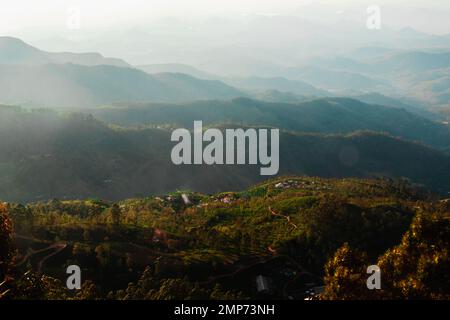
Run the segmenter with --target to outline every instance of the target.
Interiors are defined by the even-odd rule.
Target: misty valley
[[[339,19],[361,11],[333,8],[333,19],[315,19],[313,2],[286,14],[259,13],[188,19],[171,17],[139,24],[132,20],[130,28],[95,29],[94,23],[64,32],[23,30],[0,37],[0,300],[450,300],[450,38],[439,15],[413,22],[420,30],[422,20],[442,31],[434,34],[371,20],[371,29],[360,19]],[[212,308],[179,303],[176,315],[210,316]],[[378,283],[369,285],[369,270],[375,270]],[[385,17],[375,6],[373,20]],[[432,10],[421,12],[427,18]]]

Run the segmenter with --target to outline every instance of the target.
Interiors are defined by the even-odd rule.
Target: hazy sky
[[[69,8],[80,8],[82,31],[87,32],[131,26],[136,23],[143,23],[147,21],[167,17],[174,17],[186,19],[192,19],[200,17],[227,16],[233,16],[258,14],[269,15],[297,15],[324,22],[340,19],[361,20],[365,19],[365,9],[370,5],[379,5],[382,11],[382,16],[386,25],[397,27],[410,26],[425,32],[441,34],[450,33],[450,0],[444,0],[284,0],[69,0],[16,0],[10,1],[0,0],[0,35],[15,35],[21,32],[36,33],[41,32],[44,28],[51,31],[53,35],[65,32]]]

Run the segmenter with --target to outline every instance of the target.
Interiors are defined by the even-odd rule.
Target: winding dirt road
[[[268,208],[271,214],[274,216],[285,218],[289,224],[293,227],[293,230],[297,229],[299,227],[294,223],[292,222],[290,216],[287,216],[277,213],[269,206],[269,208]]]
[[[52,257],[61,252],[67,247],[67,243],[63,242],[59,242],[61,243],[54,243],[49,246],[42,249],[36,250],[34,250],[30,248],[30,251],[24,256],[20,262],[16,263],[16,266],[20,266],[27,262],[31,257],[37,254],[51,250],[53,251],[39,260],[38,265],[38,272],[41,273],[42,271],[43,266],[46,260]],[[13,234],[15,238],[19,238],[27,240],[36,241],[36,239],[29,237],[17,234]],[[39,242],[48,243],[47,241],[42,241],[42,240]]]

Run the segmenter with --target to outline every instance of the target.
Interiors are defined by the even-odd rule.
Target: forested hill
[[[176,192],[158,196],[126,200],[114,203],[95,200],[65,201],[55,200],[26,205],[0,203],[0,237],[5,240],[0,248],[0,259],[12,259],[13,243],[15,266],[3,287],[7,299],[240,299],[246,298],[301,299],[317,294],[313,287],[326,285],[320,299],[448,299],[448,249],[450,236],[449,202],[437,201],[435,196],[420,192],[406,183],[379,179],[328,179],[289,176],[266,181],[241,192],[230,192],[211,195],[189,192]],[[81,290],[66,290],[66,267],[73,264],[83,266],[83,284]],[[367,265],[376,264],[383,270],[382,290],[367,290]],[[268,280],[269,290],[262,292],[256,288],[256,278],[262,276]],[[10,237],[11,230],[8,215],[14,226],[14,238]]]
[[[427,119],[409,112],[404,109],[364,103],[355,99],[345,98],[323,98],[301,103],[270,103],[244,98],[239,98],[227,101],[220,101],[216,100],[177,104],[144,104],[131,106],[98,108],[90,111],[99,119],[124,126],[133,126],[164,123],[191,128],[194,120],[203,120],[204,124],[211,125],[223,123],[231,123],[245,125],[266,125],[288,130],[321,133],[348,133],[358,130],[369,130],[384,132],[410,140],[416,140],[440,148],[450,147],[450,127]]]
[[[140,70],[129,67],[118,67],[110,65],[100,65],[88,66],[67,63],[69,64],[21,65],[0,65],[0,87],[1,103],[24,104],[34,107],[55,107],[64,108],[69,107],[84,108],[113,103],[126,102],[152,101],[169,102],[191,101],[201,99],[227,99],[245,95],[241,91],[218,81],[197,79],[188,75],[172,73],[148,74]]]
[[[119,199],[168,192],[180,189],[208,192],[239,190],[261,180],[259,165],[248,166],[242,165],[205,166],[173,165],[170,158],[171,149],[174,144],[170,142],[170,130],[153,128],[139,129],[112,128],[89,115],[79,114],[61,114],[46,110],[25,111],[19,108],[2,107],[0,118],[0,200],[28,202],[56,198],[64,199],[89,198]],[[364,132],[340,135],[313,134],[282,131],[280,138],[280,175],[301,174],[325,177],[357,177],[386,176],[394,178],[406,177],[429,188],[445,193],[450,190],[450,157],[440,152],[425,146],[378,133]]]

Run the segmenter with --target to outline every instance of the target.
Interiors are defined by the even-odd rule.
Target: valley
[[[156,299],[183,297],[187,289],[192,298],[242,298],[248,296],[264,298],[305,298],[312,287],[323,286],[323,265],[344,243],[367,252],[370,259],[375,259],[386,250],[397,245],[417,215],[424,210],[437,210],[444,217],[448,216],[447,207],[405,183],[384,180],[326,179],[290,176],[266,181],[241,192],[230,192],[212,195],[186,192],[190,204],[183,203],[181,192],[138,199],[131,199],[113,203],[92,200],[78,201],[52,201],[24,206],[9,203],[7,209],[15,225],[15,242],[19,253],[17,269],[32,268],[38,273],[18,280],[24,284],[30,281],[42,282],[56,298],[100,298],[139,299],[149,295]],[[65,276],[65,265],[81,265],[85,281],[83,289],[75,295],[64,289],[61,283]],[[259,276],[265,277],[270,284],[269,292],[258,292],[255,280]],[[28,298],[37,291],[24,291]],[[47,276],[39,278],[41,272]],[[189,289],[192,284],[196,290]]]
[[[49,110],[28,111],[19,108],[3,107],[0,111],[0,147],[3,151],[0,155],[0,200],[27,203],[58,198],[63,200],[88,198],[114,200],[151,195],[186,189],[201,192],[220,192],[230,190],[241,190],[262,181],[258,165],[212,165],[178,166],[172,163],[171,150],[177,143],[171,141],[172,126],[119,127],[107,124],[86,113],[60,113]],[[325,132],[307,133],[290,129],[301,126],[292,121],[301,121],[307,117],[286,117],[286,129],[281,130],[279,140],[280,146],[279,175],[296,174],[327,177],[389,177],[393,179],[406,179],[427,189],[446,195],[450,189],[450,158],[446,153],[417,142],[413,142],[387,134],[367,131],[340,133],[338,118],[332,112],[327,123],[317,129],[328,128]],[[445,127],[437,125],[434,130],[424,131],[428,134],[436,133],[434,141],[446,144]],[[243,111],[236,112],[226,107],[228,113],[223,118],[217,111],[211,114],[226,123],[228,115],[239,114],[244,117]],[[179,110],[173,113],[168,106],[166,113],[180,115],[180,125],[191,120]],[[290,107],[295,113],[297,105],[269,105],[269,107],[284,108],[283,113],[287,113]],[[413,129],[420,135],[419,123],[402,132],[406,135],[414,134]],[[101,110],[104,119],[118,116],[115,108],[107,115],[106,110]],[[150,112],[148,118],[164,124],[163,118],[155,119],[152,115],[156,111],[151,108],[143,111]],[[205,131],[209,124],[217,121],[205,113]],[[133,110],[127,115],[122,116],[125,122],[131,117],[136,117]],[[256,101],[248,107],[255,110],[261,106]],[[312,109],[320,108],[319,101],[311,104]],[[145,114],[134,118],[146,122]],[[324,107],[334,109],[337,105],[328,103]],[[246,104],[235,104],[236,108],[247,108]],[[327,111],[320,110],[321,117],[327,117]],[[218,128],[240,127],[229,124]],[[420,120],[431,126],[434,124],[427,120]],[[262,109],[259,113],[263,116],[267,113]],[[336,133],[329,133],[334,125]],[[188,109],[183,112],[196,114]],[[354,122],[350,119],[350,131]],[[315,119],[312,124],[322,122]],[[274,119],[283,119],[279,117],[268,117]],[[270,124],[262,127],[270,128]],[[330,122],[333,117],[336,121]]]
[[[178,5],[137,0],[129,3],[80,1],[82,8],[65,8],[64,3],[41,0],[38,5],[1,4],[0,15],[0,101],[0,300],[188,300],[293,301],[296,311],[300,300],[450,300],[450,36],[448,3],[408,3],[408,8],[400,9],[395,2],[385,2],[375,28],[368,28],[365,3],[353,1],[295,1],[261,1],[202,3],[200,10],[188,1],[173,0]],[[191,308],[179,302],[179,313],[207,316],[208,309]],[[370,270],[375,270],[376,284],[368,282]],[[63,26],[66,9],[71,23]],[[70,286],[69,277],[82,285]]]

